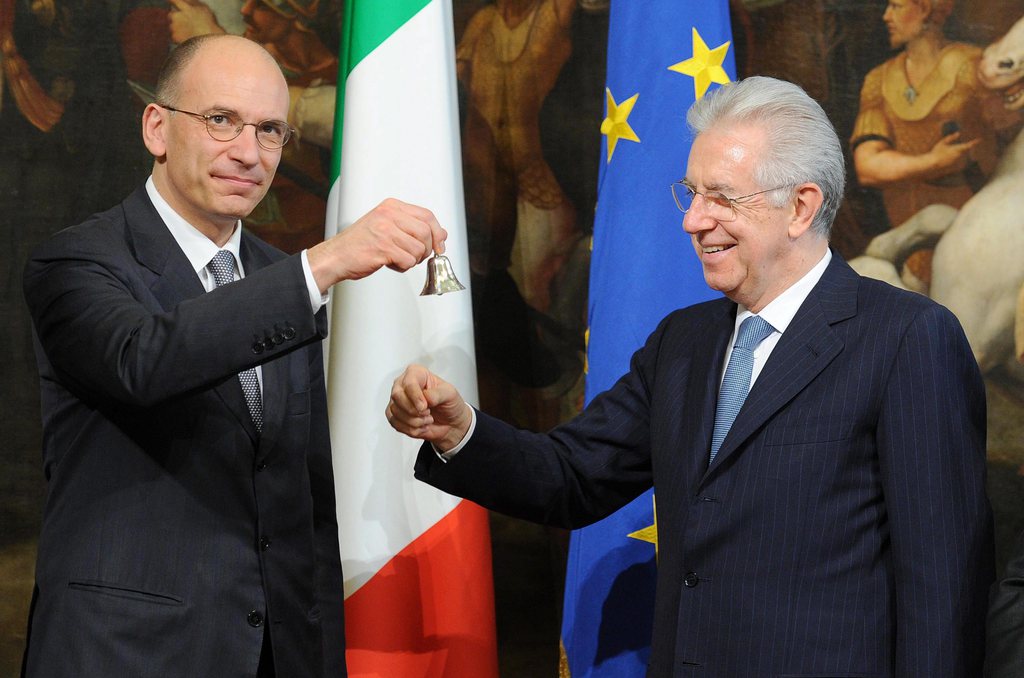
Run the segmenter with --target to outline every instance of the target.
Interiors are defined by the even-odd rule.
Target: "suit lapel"
[[[156,210],[143,187],[136,190],[122,204],[125,220],[132,238],[132,244],[137,261],[154,275],[149,281],[150,290],[165,311],[169,311],[183,301],[200,296],[205,292],[202,284],[184,253],[178,245]]]
[[[780,339],[753,386],[713,462],[708,469],[709,474],[726,462],[748,438],[758,430],[780,409],[813,381],[843,349],[844,343],[830,326],[855,315],[858,277],[838,255],[833,252],[833,257],[824,275],[801,306],[793,320]],[[712,393],[717,394],[717,385]]]
[[[712,436],[718,391],[725,351],[734,326],[736,305],[724,299],[715,306],[705,331],[710,340],[696,342],[691,357],[691,366],[679,419],[682,423],[683,444],[680,449],[697,451],[696,453],[683,455],[691,466],[687,478],[701,478],[706,470]]]
[[[152,204],[143,186],[134,192],[121,204],[137,261],[150,272],[149,289],[164,311],[170,311],[182,302],[205,294],[205,290],[190,262],[175,240]],[[231,375],[212,388],[244,428],[255,444],[259,437],[251,418],[237,375]]]

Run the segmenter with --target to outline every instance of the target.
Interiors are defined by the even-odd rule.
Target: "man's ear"
[[[815,217],[822,206],[824,199],[821,189],[817,184],[808,182],[797,186],[795,193],[794,211],[789,228],[789,237],[794,240],[800,237],[810,229]]]
[[[142,135],[145,146],[155,158],[160,159],[166,154],[167,144],[166,139],[169,111],[152,103],[145,108],[142,117]]]

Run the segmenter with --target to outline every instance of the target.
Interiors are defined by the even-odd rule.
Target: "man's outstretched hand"
[[[472,412],[454,386],[419,365],[410,365],[393,383],[390,400],[385,412],[388,421],[395,430],[408,436],[430,442],[441,452],[449,451],[464,439],[472,422]]]

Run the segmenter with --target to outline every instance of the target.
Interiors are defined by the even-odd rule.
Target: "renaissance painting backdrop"
[[[739,75],[767,74],[798,82],[824,106],[847,145],[850,180],[846,200],[833,232],[833,247],[861,271],[931,296],[954,310],[963,323],[985,373],[989,400],[989,484],[995,513],[1000,567],[1014,536],[1024,527],[1024,219],[1024,154],[1022,72],[1010,67],[1024,55],[1024,12],[1018,0],[734,0],[731,5],[734,56]],[[27,251],[47,236],[119,201],[147,176],[151,162],[140,140],[139,115],[151,96],[157,69],[169,48],[192,35],[213,32],[243,33],[267,46],[288,77],[292,100],[290,119],[301,139],[287,148],[274,188],[245,225],[285,251],[296,251],[322,238],[342,0],[0,0],[0,311],[7,327],[0,391],[0,675],[14,675],[20,662],[43,497],[37,388],[30,327],[19,284]],[[609,0],[454,0],[465,185],[481,403],[483,408],[527,428],[546,429],[580,410],[583,393],[589,253],[600,163]],[[493,517],[500,658],[504,675],[555,674],[566,534]],[[666,185],[683,175],[685,158],[679,158],[678,176],[650,177],[651,190],[670,200]],[[927,22],[914,19],[919,2],[929,8]],[[689,245],[679,226],[680,256],[689,256]]]

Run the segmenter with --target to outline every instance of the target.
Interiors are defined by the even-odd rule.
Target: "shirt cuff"
[[[311,305],[311,309],[314,314],[326,303],[328,297],[320,292],[319,288],[314,278],[308,261],[307,250],[303,249],[300,255],[302,267],[305,278]]]
[[[431,444],[435,452],[442,462],[446,463],[462,450],[464,446],[468,443],[474,432],[477,421],[477,417],[475,409],[467,403],[466,406],[470,409],[471,417],[471,422],[466,434],[458,444],[448,451],[442,452],[435,446]]]

